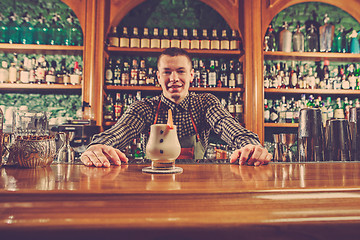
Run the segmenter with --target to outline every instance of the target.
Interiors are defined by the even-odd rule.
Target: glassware
[[[351,161],[351,138],[350,134],[349,123],[347,119],[331,119],[327,121],[326,130],[326,147],[325,156],[328,161]]]

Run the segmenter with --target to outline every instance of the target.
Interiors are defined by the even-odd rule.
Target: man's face
[[[193,81],[194,71],[191,67],[191,63],[186,56],[171,56],[165,55],[160,58],[158,65],[158,70],[157,75],[158,79],[163,91],[164,96],[170,100],[178,104],[187,96],[191,81]]]

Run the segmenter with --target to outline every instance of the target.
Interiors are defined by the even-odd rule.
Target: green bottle
[[[50,44],[53,45],[63,45],[64,43],[64,30],[63,26],[60,22],[60,16],[56,13],[55,13],[52,19],[52,22],[50,26]]]
[[[82,45],[82,29],[73,21],[75,20],[73,16],[70,13],[67,19],[67,22],[64,28],[65,32],[65,37],[64,41],[65,45],[71,45],[73,46],[78,45]]]
[[[30,17],[28,13],[25,13],[22,18],[23,20],[19,27],[20,35],[20,43],[25,44],[33,44],[34,42],[34,28],[30,22]]]
[[[0,12],[0,43],[8,43],[8,28],[5,23],[4,21],[4,17]]]
[[[37,22],[34,28],[35,30],[34,39],[36,44],[40,45],[44,44],[49,44],[49,28],[47,24],[43,15],[41,13],[37,19]]]
[[[17,21],[17,17],[16,13],[11,12],[9,17],[9,21],[7,25],[8,29],[8,35],[9,37],[8,42],[11,44],[16,44],[20,42],[20,35],[19,27]]]

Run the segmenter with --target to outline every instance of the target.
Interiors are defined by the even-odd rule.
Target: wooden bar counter
[[[310,239],[360,239],[360,162],[329,162],[327,163],[272,163],[266,166],[255,167],[230,164],[176,164],[184,169],[182,174],[158,175],[142,173],[141,169],[149,165],[133,164],[100,168],[61,164],[35,169],[23,169],[7,166],[0,168],[0,239],[152,239],[156,240],[169,239],[222,239],[293,239],[297,240]]]

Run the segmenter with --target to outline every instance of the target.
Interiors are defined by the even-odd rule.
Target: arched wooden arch
[[[239,20],[239,0],[200,0],[214,9],[222,16],[231,28],[239,31],[241,37],[243,36],[240,25]],[[110,9],[110,13],[109,26],[105,29],[107,29],[106,33],[108,33],[111,26],[117,26],[120,22],[126,15],[131,10],[140,4],[147,0],[111,0]]]
[[[311,0],[268,0],[263,4],[262,13],[262,36],[264,37],[268,26],[273,18],[280,12],[285,9],[293,5],[301,3],[312,2],[317,2],[329,4],[339,8],[351,15],[355,19],[360,23],[360,1],[356,0],[349,0],[345,1],[341,0],[315,0],[317,1]]]

